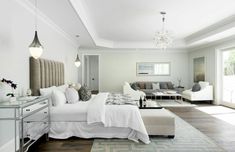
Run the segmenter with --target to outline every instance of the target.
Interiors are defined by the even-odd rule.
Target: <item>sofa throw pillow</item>
[[[78,91],[77,91],[73,88],[68,88],[65,90],[65,94],[67,102],[71,104],[75,103],[79,101],[79,98]]]
[[[82,86],[79,90],[78,92],[79,94],[80,99],[83,101],[88,101],[91,97],[91,92],[86,86]]]
[[[173,86],[172,82],[167,82],[167,85],[168,89],[174,89],[174,84]]]
[[[135,90],[139,90],[140,89],[136,83],[132,83],[131,86],[131,88]]]
[[[196,92],[201,90],[201,86],[197,83],[195,83],[192,88],[192,92]]]
[[[167,83],[163,82],[161,83],[160,84],[160,89],[168,89],[168,87]]]
[[[139,82],[141,83],[138,83],[139,88],[142,89],[146,89],[145,83]]]
[[[146,89],[153,89],[152,85],[153,84],[148,82],[146,83],[145,84]]]
[[[160,88],[160,84],[158,83],[152,83],[153,89],[154,90],[159,90]]]

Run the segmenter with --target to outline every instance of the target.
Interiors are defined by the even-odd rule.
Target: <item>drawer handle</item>
[[[46,110],[44,113],[45,114],[47,114]]]
[[[47,104],[47,102],[41,102],[41,104]]]
[[[30,109],[26,109],[26,111],[30,111]]]

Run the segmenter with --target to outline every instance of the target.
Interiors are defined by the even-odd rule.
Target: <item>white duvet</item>
[[[106,127],[118,127],[129,128],[132,130],[129,135],[128,139],[138,142],[138,140],[140,140],[147,144],[151,143],[150,142],[149,138],[138,108],[137,106],[129,105],[105,105],[106,100],[108,97],[108,93],[100,93],[90,102],[89,103],[87,111],[87,123],[90,124],[101,123]]]

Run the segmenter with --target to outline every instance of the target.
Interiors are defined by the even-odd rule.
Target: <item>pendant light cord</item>
[[[35,31],[37,31],[37,0],[35,0]]]

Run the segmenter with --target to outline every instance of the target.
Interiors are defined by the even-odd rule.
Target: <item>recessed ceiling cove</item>
[[[184,48],[191,44],[185,44],[185,38],[234,14],[235,12],[235,5],[234,0],[146,0],[82,0],[70,0],[71,3],[92,36],[96,44],[96,45],[105,47],[116,48],[154,48],[154,41],[153,43],[154,33],[161,28],[161,17],[159,14],[160,11],[166,11],[167,13],[166,28],[174,33],[174,43],[173,48]],[[84,10],[76,10],[79,8]]]

